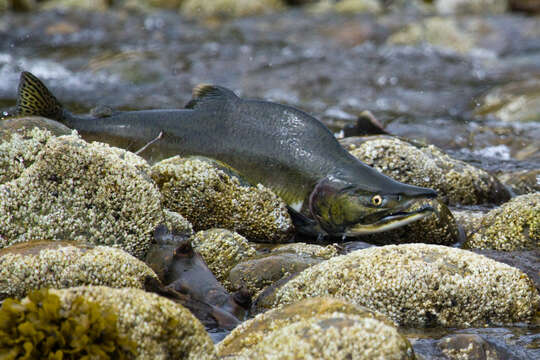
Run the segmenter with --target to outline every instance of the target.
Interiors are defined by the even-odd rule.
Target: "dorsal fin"
[[[61,120],[63,116],[63,108],[59,101],[55,97],[39,79],[29,72],[25,71],[21,73],[18,90],[17,107],[17,115],[34,115],[46,117],[55,120]]]
[[[194,109],[203,107],[233,99],[239,99],[234,92],[224,87],[215,85],[207,84],[199,84],[193,89],[193,93],[192,98],[185,107],[190,109]]]

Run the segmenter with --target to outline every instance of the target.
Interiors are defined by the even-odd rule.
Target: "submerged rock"
[[[540,192],[540,169],[536,169],[534,170],[523,170],[509,173],[505,172],[497,175],[497,178],[503,183],[511,188],[513,192],[519,195],[531,193]]]
[[[279,0],[215,0],[211,1],[185,0],[181,6],[181,12],[189,16],[196,17],[239,17],[263,14],[278,10],[283,8],[283,3]]]
[[[384,316],[365,308],[352,305],[337,299],[327,298],[315,298],[302,301],[280,309],[269,311],[245,322],[228,335],[217,347],[219,356],[236,356],[254,359],[271,359],[275,357],[291,359],[302,358],[335,359],[414,359],[413,351],[408,341],[398,333],[393,324]]]
[[[248,242],[245,238],[240,235],[225,229],[212,229],[199,232],[191,238],[192,245],[196,251],[200,253],[209,268],[216,277],[224,286],[230,290],[237,290],[241,288],[234,289],[228,281],[231,269],[244,260],[255,255],[256,251]]]
[[[422,23],[414,23],[407,25],[404,29],[393,34],[388,38],[387,43],[394,45],[420,45],[423,43],[428,43],[434,46],[444,48],[448,48],[460,53],[465,53],[471,50],[475,44],[472,36],[464,31],[462,27],[458,25],[455,19],[438,17],[426,18]]]
[[[465,238],[467,238],[473,234],[479,229],[482,219],[486,213],[485,211],[479,211],[475,210],[461,209],[457,210],[453,209],[452,213],[457,222],[462,228],[464,232]]]
[[[540,297],[531,280],[519,270],[465,250],[435,245],[409,244],[396,246],[372,247],[328,260],[305,270],[276,291],[273,302],[274,306],[281,306],[314,296],[334,296],[382,312],[402,326],[470,326],[474,324],[507,323],[530,320],[540,306]]]
[[[151,235],[156,226],[163,221],[163,213],[161,203],[161,196],[155,184],[148,175],[149,167],[143,159],[131,153],[99,143],[88,143],[73,135],[49,138],[36,157],[32,165],[22,172],[18,178],[0,185],[0,233],[4,239],[0,243],[0,248],[16,243],[41,239],[78,241],[118,247],[139,258],[143,258],[151,243]],[[36,135],[44,135],[38,131]]]
[[[235,231],[253,241],[276,243],[284,242],[289,238],[292,231],[292,223],[284,203],[271,191],[260,184],[255,187],[244,184],[236,177],[229,174],[227,170],[210,161],[199,158],[186,158],[175,157],[159,162],[152,167],[152,176],[158,185],[164,197],[164,202],[166,207],[181,214],[192,223],[196,231],[214,228],[224,228]]]
[[[311,266],[337,255],[337,248],[331,245],[325,247],[313,244],[293,243],[294,244],[279,245],[275,247],[268,252],[264,253],[240,263],[230,270],[228,279],[232,289],[246,289],[253,294],[257,294],[266,287],[278,281],[283,278],[299,272]]]
[[[362,161],[389,176],[399,181],[419,186],[430,187],[438,191],[440,200],[448,204],[460,204],[467,205],[487,203],[498,203],[506,201],[510,198],[509,192],[497,179],[481,169],[452,158],[433,145],[422,145],[387,136],[374,136],[370,137],[352,138],[345,139],[341,142],[351,153]]]
[[[474,334],[455,334],[453,335],[447,336],[440,340],[437,345],[443,354],[450,360],[473,359],[499,360],[508,359],[509,354],[501,353],[497,347],[485,340],[481,336]]]
[[[157,277],[155,273],[145,264],[122,250],[103,246],[93,247],[74,243],[55,241],[37,241],[13,245],[0,250],[0,300],[9,297],[23,298],[29,291],[46,287],[57,288],[65,288],[86,285],[101,285],[118,288],[125,287],[143,288],[145,276]]]
[[[491,115],[500,120],[510,122],[527,122],[540,121],[540,79],[536,78],[528,79],[528,80],[513,82],[493,88],[482,97],[476,101],[480,105],[475,108],[475,114],[479,116]]]
[[[90,286],[88,287],[78,287],[61,290],[48,290],[59,296],[63,309],[68,309],[75,298],[80,296],[110,309],[116,314],[119,333],[137,344],[135,359],[191,359],[196,360],[215,359],[216,357],[213,343],[200,322],[185,308],[168,299],[133,288],[115,289],[99,286]]]
[[[464,246],[467,248],[478,249],[491,249],[505,251],[527,250],[538,249],[540,246],[540,193],[522,195],[515,198],[499,207],[492,210],[485,215],[480,222],[478,230],[470,236]]]

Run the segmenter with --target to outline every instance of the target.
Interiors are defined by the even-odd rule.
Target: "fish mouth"
[[[377,233],[394,229],[413,222],[419,220],[428,216],[436,210],[430,205],[425,205],[414,211],[401,211],[388,214],[376,221],[368,224],[358,223],[351,226],[346,230],[345,235],[350,236],[354,236],[366,234]]]

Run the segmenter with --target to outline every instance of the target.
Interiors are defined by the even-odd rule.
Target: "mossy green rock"
[[[459,204],[468,205],[488,203],[500,203],[508,200],[510,195],[507,189],[494,177],[483,170],[459,160],[453,159],[438,148],[432,145],[422,145],[414,143],[410,143],[400,139],[388,136],[371,136],[367,137],[346,138],[341,143],[357,158],[396,180],[414,185],[433,188],[438,191],[440,200],[448,204]]]
[[[181,8],[181,12],[189,16],[206,18],[211,17],[225,18],[234,17],[239,17],[264,14],[270,12],[282,9],[283,8],[283,4],[281,0],[215,0],[211,1],[189,0],[184,0]]]
[[[35,158],[34,162],[15,179],[0,185],[0,237],[0,249],[12,244],[33,240],[70,240],[117,247],[139,258],[143,258],[152,241],[152,232],[163,220],[161,194],[148,174],[150,168],[143,159],[129,152],[100,143],[88,143],[74,135],[49,138]]]
[[[505,251],[527,250],[538,249],[540,246],[540,192],[532,194],[522,195],[514,198],[510,201],[497,208],[492,210],[485,215],[480,222],[478,231],[471,235],[464,246],[468,248],[481,249],[491,249]]]
[[[111,287],[128,287],[143,288],[144,280],[147,276],[156,277],[155,273],[145,264],[122,250],[103,246],[93,247],[80,244],[56,241],[36,241],[13,245],[0,250],[0,300],[9,297],[23,298],[31,290],[43,288],[65,288],[84,285],[103,285]]]
[[[285,277],[289,276],[337,255],[337,248],[331,245],[325,246],[321,246],[313,244],[293,243],[294,244],[277,245],[270,250],[240,263],[230,270],[228,279],[231,289],[237,290],[242,288],[247,289],[251,294],[256,294],[268,286]]]
[[[116,289],[99,286],[89,286],[49,291],[59,296],[63,309],[69,309],[75,298],[81,297],[111,309],[116,315],[119,334],[136,343],[137,347],[135,358],[139,360],[148,359],[189,359],[197,360],[216,359],[214,345],[201,323],[184,307],[170,300],[139,289],[130,288]]]
[[[273,307],[293,303],[305,298],[320,296],[334,296],[382,312],[402,326],[441,326],[445,327],[483,325],[491,323],[508,323],[530,320],[540,306],[540,298],[531,279],[517,269],[465,250],[437,245],[409,244],[369,248],[331,259],[307,269],[292,279],[274,293]]]
[[[194,249],[201,254],[208,267],[220,282],[229,290],[238,290],[236,289],[231,289],[231,285],[228,280],[231,269],[240,262],[255,255],[256,251],[243,236],[225,229],[211,229],[196,233],[191,239],[191,243]]]
[[[310,11],[317,13],[322,13],[332,11],[340,13],[352,14],[359,13],[378,13],[382,10],[381,3],[377,0],[344,0],[340,1],[324,0],[320,0],[310,7]]]
[[[87,10],[102,11],[106,11],[111,5],[114,2],[110,0],[54,0],[50,1],[46,1],[42,6],[43,9],[65,9],[74,8]]]
[[[0,354],[3,359],[76,359],[92,358],[101,359],[124,359],[135,358],[137,344],[118,333],[117,316],[110,308],[88,300],[81,296],[74,298],[69,307],[63,309],[58,295],[44,289],[31,292],[28,297],[21,301],[11,298],[4,301],[0,310]]]
[[[354,306],[341,301],[329,298],[317,298],[300,302],[281,309],[267,312],[247,321],[236,329],[218,345],[218,354],[222,356],[235,355],[241,358],[260,359],[271,359],[275,358],[290,359],[312,358],[333,360],[358,359],[414,359],[413,350],[407,339],[400,335],[395,327],[387,318],[368,309]]]
[[[181,214],[193,224],[193,228],[197,231],[215,228],[224,228],[237,232],[252,241],[256,241],[272,243],[281,243],[288,239],[293,229],[291,220],[287,211],[285,203],[269,190],[261,185],[255,186],[246,185],[238,178],[232,175],[214,162],[199,158],[186,158],[175,157],[159,162],[152,167],[152,176],[158,185],[164,197],[164,203],[167,208]]]

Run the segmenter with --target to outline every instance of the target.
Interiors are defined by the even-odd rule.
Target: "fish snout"
[[[420,187],[418,186],[408,185],[406,190],[401,193],[406,197],[412,199],[424,198],[428,199],[432,199],[437,198],[438,194],[436,191],[430,188]]]

